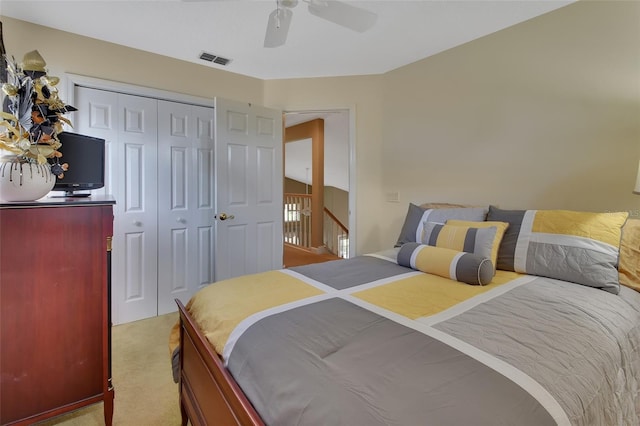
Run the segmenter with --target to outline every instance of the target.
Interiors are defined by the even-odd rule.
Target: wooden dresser
[[[29,424],[99,402],[104,402],[105,424],[112,423],[114,391],[111,381],[111,370],[110,257],[114,201],[108,197],[85,198],[47,198],[33,202],[0,202],[0,425]]]

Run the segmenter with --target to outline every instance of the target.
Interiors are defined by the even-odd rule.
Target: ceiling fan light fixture
[[[264,47],[271,48],[284,45],[286,41],[293,13],[291,9],[286,7],[280,7],[280,3],[278,3],[278,7],[274,10],[273,10],[269,16],[264,42]]]
[[[374,26],[377,20],[377,14],[368,10],[354,6],[345,2],[330,0],[305,0],[308,5],[309,12],[314,15],[339,25],[358,32],[365,32]]]
[[[374,26],[377,20],[377,14],[368,10],[335,0],[302,0],[308,4],[308,9],[311,14],[352,30],[359,32],[364,32]],[[264,41],[264,47],[269,48],[279,47],[285,44],[293,15],[292,8],[296,6],[299,0],[276,0],[276,9],[271,12],[269,16]]]

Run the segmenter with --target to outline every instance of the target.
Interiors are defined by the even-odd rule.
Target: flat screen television
[[[60,158],[60,163],[68,163],[69,169],[64,172],[63,178],[57,178],[52,191],[65,191],[64,197],[83,197],[90,196],[90,193],[77,193],[74,191],[82,191],[98,189],[104,187],[105,171],[105,140],[100,138],[69,132],[60,132],[58,137],[62,145],[59,150],[62,154],[62,158]]]

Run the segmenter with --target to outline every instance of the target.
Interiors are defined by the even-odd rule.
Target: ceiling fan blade
[[[314,15],[339,25],[353,30],[359,32],[363,32],[371,28],[375,23],[377,19],[377,14],[368,10],[347,4],[343,2],[332,0],[308,0],[308,10]]]
[[[286,41],[293,13],[289,8],[281,7],[276,9],[269,15],[267,28],[266,31],[264,43],[264,47],[270,48],[284,45]]]

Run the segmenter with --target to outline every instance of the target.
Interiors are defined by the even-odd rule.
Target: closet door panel
[[[214,282],[214,248],[213,244],[214,240],[214,227],[210,225],[198,227],[198,266],[197,264],[198,279],[197,284],[199,289],[200,288]]]
[[[204,107],[200,112],[192,105],[159,100],[158,142],[159,146],[158,206],[159,210],[159,247],[158,314],[176,311],[175,298],[186,303],[196,290],[212,281],[213,229],[213,162],[213,132],[210,128],[213,118],[213,109]]]
[[[169,284],[169,289],[170,293],[180,292],[185,290],[188,286],[188,279],[192,277],[189,271],[189,247],[188,231],[185,227],[181,229],[174,229],[171,234],[171,269],[172,275]]]
[[[131,232],[124,235],[124,244],[125,250],[128,255],[125,261],[124,269],[125,285],[123,299],[126,301],[134,301],[145,297],[144,276],[144,263],[139,261],[145,257],[145,253],[144,232],[138,233]]]
[[[110,194],[116,201],[114,208],[114,225],[112,259],[112,321],[117,324],[157,315],[157,102],[149,98],[120,94],[114,92],[83,87],[75,87],[75,101],[78,111],[74,120],[74,131],[105,139],[106,147],[105,188],[91,192]]]
[[[174,211],[187,209],[188,196],[187,192],[191,182],[189,182],[190,155],[189,148],[185,147],[170,147],[170,169],[171,175],[170,188],[170,209]]]
[[[159,101],[158,106],[158,160],[159,164],[158,187],[158,212],[159,216],[158,245],[159,268],[158,283],[158,314],[175,311],[173,299],[186,292],[189,283],[192,279],[192,265],[185,266],[184,263],[192,263],[191,254],[194,237],[191,227],[193,222],[189,208],[190,194],[194,185],[194,170],[191,166],[193,153],[191,136],[189,105],[164,101]]]
[[[198,273],[195,290],[215,281],[215,251],[215,242],[215,148],[214,109],[208,107],[192,106],[192,115],[195,119],[196,127],[195,142],[197,170],[196,175],[196,202],[193,208],[198,234],[198,263],[195,268]]]
[[[113,194],[115,186],[117,185],[117,177],[108,172],[114,161],[114,141],[117,141],[118,133],[117,94],[111,92],[81,87],[76,87],[75,92],[75,102],[79,112],[76,112],[73,121],[74,127],[72,131],[101,138],[105,140],[105,186],[100,189],[89,191],[94,195],[100,195]]]
[[[212,148],[197,148],[197,155],[197,207],[208,214],[211,212],[214,206],[214,175],[213,170],[214,164],[214,153]]]
[[[137,96],[118,94],[118,137],[114,147],[113,164],[108,170],[109,174],[118,175],[118,183],[112,194],[116,198],[113,247],[113,291],[114,323],[124,323],[157,315],[157,225],[157,104],[155,100]],[[123,243],[133,239],[137,240],[136,246]],[[131,293],[126,289],[138,289]]]

